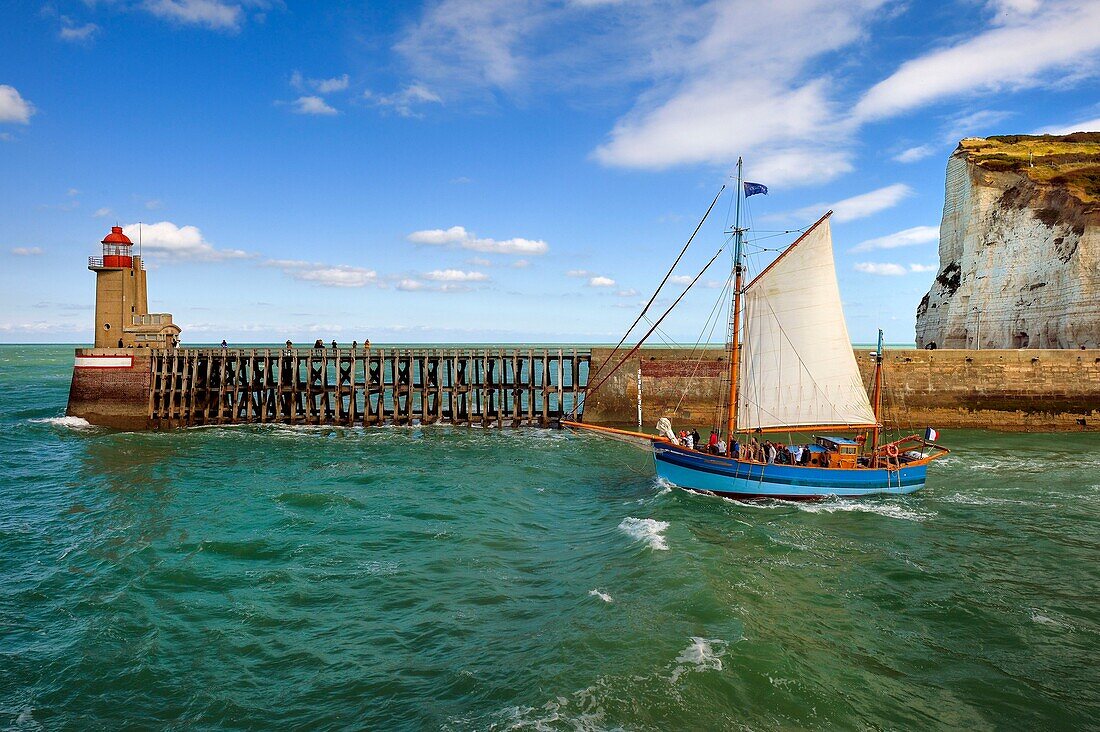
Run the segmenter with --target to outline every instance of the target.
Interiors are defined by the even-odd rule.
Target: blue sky
[[[0,342],[86,342],[91,340],[94,275],[84,267],[111,224],[141,225],[153,310],[173,312],[186,342],[311,340],[608,342],[618,340],[743,154],[748,179],[769,185],[770,194],[748,200],[752,268],[765,265],[775,249],[831,206],[838,272],[852,339],[869,342],[880,325],[891,342],[912,342],[915,307],[934,278],[946,159],[961,136],[1100,129],[1100,3],[1065,0],[696,2],[676,0],[446,0],[424,3],[301,3],[264,0],[80,0],[56,3],[6,3],[0,14]],[[721,293],[730,262],[724,254],[662,328],[670,339],[693,344]],[[724,244],[732,184],[676,273],[691,277]]]

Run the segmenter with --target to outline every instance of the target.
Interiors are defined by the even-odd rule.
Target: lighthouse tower
[[[122,227],[116,225],[102,241],[102,256],[89,258],[88,268],[96,273],[95,348],[162,348],[175,346],[181,329],[172,323],[172,315],[164,313],[149,314],[145,271],[140,257],[133,254],[133,243],[123,232]]]

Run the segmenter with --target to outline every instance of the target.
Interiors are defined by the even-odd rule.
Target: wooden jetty
[[[498,348],[458,349],[366,348],[248,348],[149,349],[148,419],[150,428],[159,429],[204,425],[250,423],[362,426],[446,423],[458,425],[503,426],[551,426],[570,414],[575,405],[582,405],[591,359],[591,351],[574,349]]]

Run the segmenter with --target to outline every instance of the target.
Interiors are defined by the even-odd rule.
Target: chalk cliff
[[[1100,348],[1100,133],[1077,133],[1064,136],[1006,136],[964,139],[948,162],[944,211],[940,231],[938,275],[917,309],[916,340],[918,347],[961,348]]]

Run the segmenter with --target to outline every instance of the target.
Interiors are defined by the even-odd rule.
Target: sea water
[[[941,430],[953,454],[931,467],[927,489],[910,496],[812,503],[742,503],[681,492],[655,480],[650,456],[627,445],[548,430],[491,430],[439,427],[356,429],[250,426],[120,434],[63,416],[72,364],[71,346],[4,346],[0,359],[0,727],[18,729],[668,729],[1088,729],[1100,715],[1100,439],[1094,434],[1018,434]]]

